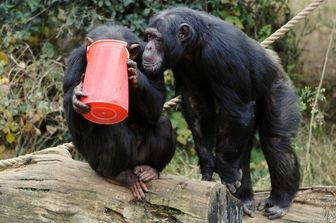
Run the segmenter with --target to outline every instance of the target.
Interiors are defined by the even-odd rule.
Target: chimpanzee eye
[[[149,33],[147,33],[147,39],[150,40],[154,38],[155,36],[153,34]]]

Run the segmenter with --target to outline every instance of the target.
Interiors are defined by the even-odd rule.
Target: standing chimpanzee
[[[81,97],[87,96],[81,89],[81,81],[87,65],[86,54],[86,44],[74,50],[69,57],[63,83],[65,115],[72,140],[75,146],[88,162],[93,169],[101,175],[118,184],[129,187],[136,198],[143,198],[147,189],[145,182],[158,178],[160,172],[171,160],[175,151],[175,141],[170,120],[161,115],[163,104],[165,100],[165,86],[162,72],[156,72],[149,74],[143,73],[143,68],[141,64],[143,50],[145,44],[133,33],[127,28],[119,26],[99,26],[87,35],[88,44],[94,41],[104,39],[112,39],[125,41],[130,55],[128,63],[128,73],[130,82],[129,95],[129,117],[120,123],[112,125],[102,125],[93,123],[85,119],[82,115],[90,111],[90,107],[80,101]]]
[[[271,178],[272,190],[269,198],[260,203],[258,209],[265,210],[265,216],[271,219],[283,216],[290,206],[299,187],[299,165],[295,154],[290,144],[292,137],[296,134],[300,116],[298,108],[298,98],[287,75],[283,70],[276,55],[270,51],[264,49],[254,40],[250,38],[234,26],[208,14],[186,8],[176,8],[160,12],[152,18],[146,31],[148,40],[143,56],[143,65],[147,73],[156,73],[171,67],[175,76],[177,92],[182,94],[182,111],[192,132],[199,160],[203,180],[211,180],[214,171],[218,172],[221,179],[233,194],[244,202],[244,212],[252,217],[255,207],[250,176],[250,152],[254,135],[258,127],[260,142],[268,164]]]

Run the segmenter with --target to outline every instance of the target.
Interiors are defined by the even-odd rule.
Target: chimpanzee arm
[[[158,120],[161,115],[163,105],[165,98],[165,86],[164,81],[163,74],[156,75],[152,77],[147,77],[146,75],[139,71],[137,76],[138,86],[136,89],[130,88],[130,106],[134,108],[137,113],[148,123],[154,123]]]
[[[64,102],[64,106],[65,114],[69,129],[71,134],[78,133],[82,133],[81,129],[86,129],[86,133],[88,127],[93,124],[88,121],[80,114],[77,113],[73,108],[72,103],[72,99],[74,88],[81,82],[82,76],[85,71],[87,63],[86,58],[86,47],[81,47],[72,51],[67,62],[67,68],[65,72],[63,80]]]
[[[72,94],[72,92],[74,87],[76,87],[81,81],[82,76],[85,71],[87,63],[86,58],[86,49],[85,47],[81,47],[72,51],[68,59],[67,64],[67,68],[64,75],[63,82],[63,89],[64,93],[68,93],[70,90]]]

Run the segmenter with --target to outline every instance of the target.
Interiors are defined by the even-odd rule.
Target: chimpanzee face
[[[159,18],[153,20],[145,32],[147,37],[148,42],[144,50],[143,55],[143,59],[142,63],[145,70],[150,73],[162,72],[166,69],[172,68],[184,58],[189,45],[191,44],[194,34],[192,27],[186,23],[174,21],[171,21],[176,18],[169,18],[164,21]]]
[[[164,40],[161,33],[155,28],[148,28],[145,33],[146,33],[147,40],[148,42],[144,50],[143,55],[143,59],[142,63],[145,70],[150,73],[155,73],[163,70],[164,50],[165,52]]]

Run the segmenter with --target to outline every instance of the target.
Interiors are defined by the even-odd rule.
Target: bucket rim
[[[123,44],[126,50],[127,54],[127,58],[129,58],[130,55],[128,50],[127,48],[127,44],[129,44],[125,41],[112,39],[100,39],[102,40],[97,40],[92,42],[92,43],[87,46],[87,54],[89,50],[92,46],[92,45],[102,42],[111,42]]]

